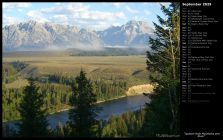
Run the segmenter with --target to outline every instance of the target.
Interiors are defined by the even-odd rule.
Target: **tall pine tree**
[[[164,6],[161,6],[162,12],[167,16],[166,20],[157,15],[158,20],[160,24],[154,23],[156,38],[150,38],[149,43],[151,47],[151,51],[147,51],[147,69],[152,73],[150,78],[157,86],[154,95],[147,95],[152,99],[151,103],[147,104],[147,108],[146,119],[142,129],[142,131],[145,135],[152,136],[156,136],[156,134],[163,134],[161,133],[170,134],[179,134],[179,99],[180,67],[180,3],[171,3],[168,8]]]
[[[43,137],[48,135],[48,131],[47,126],[48,128],[48,123],[46,117],[46,109],[43,109],[42,107],[44,103],[44,98],[43,94],[39,92],[39,88],[35,83],[33,78],[30,78],[29,81],[29,85],[25,87],[24,92],[24,96],[21,102],[19,110],[21,117],[21,123],[19,123],[17,124],[19,129],[19,136],[28,137]]]
[[[76,77],[75,81],[72,85],[72,95],[70,99],[70,105],[74,107],[74,108],[69,111],[69,122],[70,126],[72,129],[72,136],[85,137],[90,137],[95,136],[95,127],[97,124],[96,118],[98,110],[100,109],[95,106],[96,100],[96,94],[94,94],[92,86],[92,83],[86,78],[86,74],[81,69],[80,74],[80,75]]]

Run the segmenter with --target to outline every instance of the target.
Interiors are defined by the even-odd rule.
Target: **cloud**
[[[20,8],[21,9],[16,9],[19,11],[17,12],[22,12],[24,10]]]
[[[143,2],[142,4],[146,6],[158,8],[160,8],[160,5],[163,5],[168,7],[169,5],[170,4],[172,3],[168,2]]]
[[[31,3],[28,3],[20,2],[18,3],[3,3],[3,9],[8,9],[21,8],[27,8],[31,6]]]
[[[160,6],[160,4],[165,6],[167,7],[172,3],[166,2],[163,2],[159,3]]]
[[[19,20],[17,18],[8,16],[3,16],[3,26],[8,25],[14,24],[19,22]]]
[[[130,13],[135,14],[140,12],[136,10],[131,8],[128,6],[126,6],[125,9]]]
[[[68,24],[68,17],[65,15],[55,15],[51,17],[50,20],[51,21],[55,23],[64,24]]]
[[[149,5],[149,2],[142,2],[142,4],[147,5]]]
[[[92,24],[90,28],[91,28],[95,29],[100,30],[104,29],[108,27],[108,23],[107,22],[99,21],[101,22],[97,22],[97,24]]]
[[[147,10],[144,10],[145,15],[147,15],[147,16],[151,14],[151,12]]]
[[[133,20],[139,21],[140,19],[141,18],[137,16],[133,16]]]
[[[57,2],[56,1],[55,5],[61,5],[61,3]]]
[[[124,8],[122,9],[117,11],[97,10],[90,5],[85,3],[55,3],[47,7],[36,9],[28,10],[28,12],[24,15],[25,20],[35,20],[39,22],[50,22],[62,24],[67,24],[73,26],[77,26],[81,28],[86,27],[92,28],[95,30],[102,30],[112,25],[119,25],[123,24],[123,21],[127,21],[128,19],[126,11],[132,14],[135,14],[139,13],[140,12],[135,9],[133,9],[128,6],[127,5],[123,6],[126,3],[121,3],[115,2],[117,3],[109,3],[110,7],[111,5],[114,10],[114,7],[120,8],[121,6]],[[12,3],[8,5],[4,4],[3,6],[8,8],[17,7],[17,11],[24,11],[24,7],[29,7],[32,5],[29,3],[21,3],[24,4],[18,3]],[[12,19],[12,17],[7,19],[7,23],[11,23],[15,22],[16,18]],[[149,11],[144,11],[144,14],[149,14]]]
[[[111,5],[117,8],[120,8],[121,5],[123,5],[123,3],[111,3]]]
[[[122,19],[126,18],[124,13],[122,12],[114,12],[116,13],[109,12],[93,11],[89,11],[91,12],[84,13],[80,13],[80,18],[83,19],[93,20],[104,21],[112,21],[120,19]]]
[[[59,6],[55,5],[53,7],[38,9],[40,10],[35,10],[29,11],[26,16],[30,19],[38,19],[38,21],[42,21],[42,22],[46,21],[55,22],[53,23],[68,24],[73,25],[81,27],[88,27],[89,25],[96,30],[101,29],[103,29],[109,26],[113,22],[119,22],[119,21],[127,18],[125,14],[122,12],[113,12],[99,11],[90,9],[90,6],[84,5],[81,3],[67,3]]]
[[[33,11],[29,11],[27,14],[28,21],[29,20],[35,20],[39,22],[46,22],[50,21],[46,18],[44,16],[40,11],[36,10],[31,10]]]
[[[110,26],[110,24],[114,22],[118,22],[122,19],[125,19],[126,17],[123,12],[118,12],[114,13],[108,12],[94,11],[90,11],[87,13],[81,13],[75,16],[76,17],[72,20],[75,20],[77,24],[81,25],[83,27],[88,27],[90,24],[91,28],[92,28],[96,30],[102,30]]]
[[[83,12],[88,11],[89,7],[90,6],[85,6],[81,3],[66,3],[66,6],[65,4],[61,5],[48,8],[42,9],[41,10],[42,13],[49,14],[72,14],[76,12]]]
[[[159,2],[157,3],[149,3],[149,6],[156,7],[156,8],[160,8],[161,5],[163,5],[167,7],[172,3],[166,2]]]
[[[117,22],[113,23],[112,22],[112,26],[121,26],[121,24]]]

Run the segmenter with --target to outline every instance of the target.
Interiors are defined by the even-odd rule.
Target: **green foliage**
[[[72,93],[71,91],[71,87],[69,86],[72,82],[73,80],[71,76],[67,76],[58,74],[54,74],[53,76],[52,74],[50,79],[47,83],[40,80],[40,78],[39,78],[37,83],[39,87],[40,92],[44,95],[44,101],[43,108],[46,108],[48,113],[53,113],[57,111],[65,109],[70,108],[69,102],[69,98],[70,98]],[[121,96],[125,95],[125,93],[127,89],[127,85],[126,81],[121,80],[117,80],[114,78],[111,80],[98,80],[92,81],[93,90],[96,95],[97,99],[97,101],[102,101]],[[17,120],[21,118],[21,117],[18,111],[18,106],[24,94],[23,92],[23,88],[6,88],[4,83],[3,85],[4,85],[2,92],[3,94],[2,98],[4,99],[2,100],[3,106],[3,119],[4,121],[9,120]],[[58,79],[56,78],[58,80],[52,80],[53,78],[51,77],[58,77]],[[58,82],[61,81],[63,82]]]
[[[138,110],[140,111],[132,112],[127,112],[123,114],[120,116],[111,116],[108,121],[104,126],[102,130],[101,137],[138,137],[139,131],[141,128],[144,121],[145,111],[146,110]]]
[[[61,73],[56,74],[48,75],[48,77],[47,81],[51,83],[58,83],[62,84],[69,85],[73,82],[73,79],[76,78],[69,75],[64,75]]]
[[[59,84],[41,84],[43,83],[39,84],[40,90],[40,91],[44,96],[44,101],[43,108],[45,108],[47,109],[49,113],[54,113],[54,112],[68,108],[69,108],[69,99],[72,93],[71,94],[71,90],[70,86]]]
[[[151,137],[156,137],[158,133],[159,134],[171,134],[170,131],[169,125],[172,120],[172,116],[171,111],[169,104],[170,104],[168,98],[168,94],[164,92],[160,93],[155,95],[153,95],[152,100],[150,104],[146,109],[147,112],[145,118],[145,122],[141,131],[143,131],[140,133],[144,136]]]
[[[163,19],[157,15],[160,25],[154,23],[155,29],[156,38],[150,38],[151,51],[147,52],[147,68],[151,73],[150,77],[151,81],[157,84],[157,86],[155,90],[155,94],[150,96],[151,102],[150,104],[147,104],[146,120],[143,126],[141,134],[147,136],[157,136],[157,134],[179,134],[179,99],[180,67],[180,3],[173,3],[167,8],[164,6],[161,7],[162,11],[167,16],[167,20]]]
[[[21,101],[23,94],[23,90],[22,88],[16,89],[8,89],[3,86],[2,93],[2,114],[3,120],[14,120],[20,118],[20,115],[18,111],[19,105]]]
[[[6,83],[10,83],[16,80],[15,74],[17,73],[17,72],[12,65],[7,63],[3,63],[2,76],[2,82],[8,84]]]
[[[24,92],[24,96],[20,104],[19,113],[20,111],[21,117],[21,122],[17,124],[19,129],[19,136],[32,137],[40,137],[47,136],[48,134],[48,128],[47,130],[48,123],[46,117],[46,110],[42,108],[44,102],[43,99],[44,99],[43,94],[42,95],[39,91],[39,87],[35,85],[34,81],[33,79],[29,79],[29,85],[25,87]]]
[[[115,79],[111,81],[101,80],[97,80],[93,82],[93,89],[94,89],[97,96],[97,100],[99,101],[108,100],[112,98],[118,97],[124,95],[125,95],[125,93],[127,89],[127,85],[125,81],[116,81]]]
[[[39,88],[39,92],[44,95],[43,100],[44,100],[43,107],[45,109],[47,109],[47,113],[53,113],[60,110],[65,109],[70,107],[69,104],[69,99],[71,95],[71,90],[70,86],[68,86],[60,84],[44,84],[40,83],[38,84]],[[3,120],[5,121],[16,120],[21,119],[21,117],[18,110],[20,102],[24,95],[23,90],[25,88],[3,88],[2,92],[3,94],[2,95],[3,115]]]
[[[96,117],[98,112],[98,108],[95,105],[96,101],[96,95],[93,91],[92,83],[86,78],[85,74],[81,69],[80,74],[80,75],[76,77],[75,81],[72,85],[72,95],[70,99],[70,105],[74,107],[70,110],[69,111],[69,122],[70,126],[72,129],[72,134],[70,134],[74,136],[85,137],[90,137],[95,136],[95,133],[92,128],[97,124]]]
[[[23,62],[17,61],[15,62],[7,63],[3,63],[2,76],[3,76],[2,81],[4,83],[9,84],[7,83],[12,83],[14,81],[18,78],[18,75],[17,75],[19,71],[20,71],[28,66],[29,65]]]
[[[140,58],[143,56],[133,56],[129,57],[103,57],[103,59],[96,57],[94,58],[84,58],[84,61],[82,57],[74,58],[79,64],[79,58],[83,62],[87,59],[87,65],[92,63],[94,68],[90,67],[89,68],[84,66],[89,72],[87,76],[88,78],[92,79],[91,83],[93,92],[96,96],[97,101],[106,100],[124,95],[129,86],[133,86],[139,84],[143,84],[148,81],[146,81],[145,71],[146,70],[142,71],[144,64],[142,65],[144,58]],[[70,108],[69,99],[71,98],[72,92],[70,85],[74,80],[76,76],[77,71],[76,67],[75,68],[74,75],[71,75],[71,73],[65,73],[64,71],[55,73],[56,68],[51,63],[48,59],[43,58],[38,58],[38,62],[39,61],[44,63],[42,68],[42,64],[36,63],[31,63],[35,61],[35,59],[29,57],[21,58],[21,60],[33,65],[27,67],[27,65],[22,62],[14,62],[19,58],[15,57],[12,63],[5,63],[10,70],[7,76],[12,78],[11,82],[15,83],[16,85],[15,80],[19,82],[23,78],[32,76],[38,77],[36,84],[39,88],[38,92],[44,96],[42,107],[43,110],[47,109],[47,113],[53,113],[60,110]],[[2,98],[3,112],[2,112],[4,121],[21,119],[21,116],[18,110],[23,98],[25,95],[24,91],[24,87],[9,86],[9,83],[3,82]],[[122,121],[118,119],[117,122],[121,124],[116,129],[111,131],[120,131],[121,127],[125,128],[123,132],[112,132],[117,136],[122,136],[124,137],[137,135],[137,132],[141,123],[137,117],[132,117],[130,114],[131,119]],[[51,131],[49,136],[57,136],[61,137],[66,136],[78,136],[78,131],[74,128],[73,128],[68,124],[62,127],[60,123],[56,129]],[[101,121],[95,121],[95,123],[89,128],[91,132],[95,133],[91,136],[101,137],[102,133],[105,123]],[[77,66],[75,61],[74,63],[73,57],[68,57],[73,59],[69,61],[75,64],[71,66]],[[41,77],[34,74],[36,73],[41,73]],[[112,61],[114,60],[118,60],[118,64]],[[93,63],[90,60],[97,61],[97,63]],[[56,61],[55,66],[59,65]],[[123,65],[124,60],[128,60],[124,63]],[[129,124],[133,124],[132,126]],[[49,71],[52,70],[53,72]]]
[[[12,65],[16,70],[18,72],[22,70],[28,66],[29,65],[23,62],[17,61],[11,63]]]
[[[64,134],[64,130],[63,126],[59,121],[58,126],[57,124],[55,131],[54,129],[55,133],[54,136],[59,137],[64,137],[65,135]]]

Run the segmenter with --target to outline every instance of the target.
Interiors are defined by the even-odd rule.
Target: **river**
[[[107,119],[112,115],[118,116],[126,112],[130,111],[134,111],[139,110],[139,109],[144,107],[145,103],[151,101],[148,98],[141,94],[142,95],[130,96],[129,96],[113,100],[100,103],[97,104],[97,106],[102,108],[102,109],[98,115],[97,119],[109,120]],[[68,114],[69,110],[65,110],[67,111],[60,112],[50,115],[47,117],[49,124],[51,128],[55,128],[58,123],[60,122],[63,124],[65,124],[68,120]],[[4,123],[3,124],[9,124],[9,127],[15,128],[15,122],[19,122],[17,121],[13,121]]]

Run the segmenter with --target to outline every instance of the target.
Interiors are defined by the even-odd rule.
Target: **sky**
[[[66,25],[75,26],[82,28],[90,28],[97,31],[103,30],[111,26],[119,26],[124,24],[131,20],[143,21],[147,22],[154,29],[152,21],[157,23],[157,15],[162,16],[160,17],[165,17],[162,12],[160,8],[160,4],[167,6],[171,3],[140,3],[142,2],[136,3],[137,2],[132,3],[128,2],[129,3],[104,3],[100,2],[88,3],[87,2],[81,3],[59,3],[55,2],[49,3],[44,2],[40,3],[35,2],[35,3],[28,2],[24,3],[24,2],[15,3],[9,2],[11,3],[3,3],[3,26],[12,24],[16,24],[20,22],[25,22],[29,20],[35,20],[39,22],[49,22]]]

